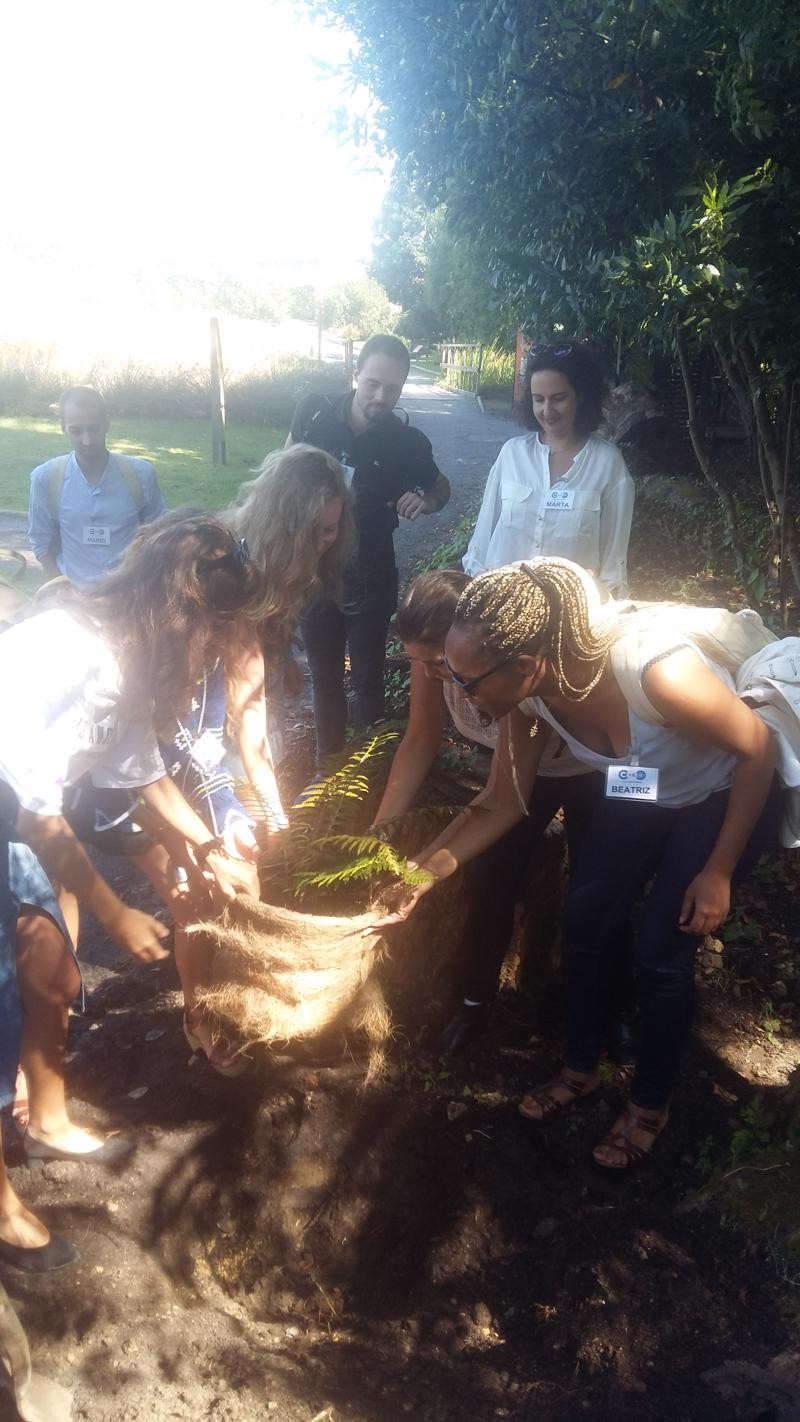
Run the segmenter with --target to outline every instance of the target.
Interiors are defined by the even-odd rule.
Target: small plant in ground
[[[763,1005],[761,1027],[771,1045],[777,1046],[776,1034],[782,1031],[783,1025],[781,1018],[777,1014],[770,999],[766,999]]]
[[[700,1143],[697,1149],[695,1161],[698,1172],[702,1178],[707,1178],[712,1174],[715,1167],[715,1162],[719,1147],[716,1136],[707,1135]]]
[[[417,573],[431,569],[459,569],[475,526],[478,509],[477,505],[458,521],[452,530],[449,539],[436,547],[417,568]]]
[[[725,944],[738,944],[759,941],[762,936],[762,930],[759,924],[753,922],[749,915],[741,908],[735,908],[720,930],[720,935]]]
[[[772,1142],[772,1122],[761,1096],[756,1096],[750,1103],[742,1108],[739,1119],[739,1124],[731,1139],[730,1148],[731,1162],[736,1166],[765,1150]]]

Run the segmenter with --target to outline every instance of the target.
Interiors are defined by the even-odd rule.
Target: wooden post
[[[219,320],[213,316],[210,320],[210,350],[212,461],[215,465],[226,465],[225,410],[224,382]]]

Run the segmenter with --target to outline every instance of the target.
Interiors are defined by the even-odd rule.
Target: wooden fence
[[[451,388],[465,391],[473,395],[479,400],[480,381],[483,355],[483,344],[471,344],[448,343],[439,346],[441,365],[445,383]]]

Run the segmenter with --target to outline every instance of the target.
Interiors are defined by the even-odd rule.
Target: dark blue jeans
[[[692,1024],[694,997],[694,956],[701,938],[681,932],[678,921],[685,890],[707,862],[717,840],[727,810],[729,791],[714,793],[699,804],[676,809],[653,805],[620,804],[603,798],[592,817],[572,879],[564,916],[562,960],[567,994],[566,1066],[580,1072],[593,1071],[601,1053],[615,947],[626,920],[649,880],[653,879],[642,907],[636,943],[642,1043],[630,1096],[636,1106],[655,1111],[666,1106],[682,1049]],[[782,793],[776,781],[738,865],[734,883],[746,874],[774,838],[780,814]]]
[[[0,1110],[13,1103],[21,1039],[21,1009],[16,977],[16,935],[17,905],[10,886],[10,845],[7,828],[0,825]]]
[[[350,591],[344,610],[329,601],[316,603],[301,620],[301,630],[311,673],[318,758],[340,750],[344,747],[347,718],[347,703],[344,689],[345,653],[349,651],[350,669],[355,695],[355,723],[363,728],[384,716],[385,708],[383,679],[387,630],[397,604],[397,573],[387,584]]]
[[[577,864],[587,828],[603,795],[604,779],[599,773],[592,772],[566,776],[537,777],[528,808],[529,814],[472,862],[467,871],[470,909],[463,940],[463,989],[465,998],[482,1003],[492,998],[497,989],[498,978],[513,928],[515,904],[524,893],[532,854],[557,812],[563,809],[570,867]],[[616,1011],[631,1008],[633,999],[630,932],[626,921],[625,933],[619,940],[618,980],[612,994]]]

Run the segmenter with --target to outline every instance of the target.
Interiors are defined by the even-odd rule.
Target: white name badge
[[[211,772],[220,764],[225,755],[225,747],[221,736],[215,736],[211,730],[205,730],[190,750],[190,758],[202,771]]]
[[[545,505],[545,509],[549,511],[567,511],[572,509],[574,503],[575,491],[555,486],[550,488],[547,495]]]
[[[351,488],[355,473],[355,468],[349,465],[343,464],[342,467],[345,483],[347,488]]]
[[[607,767],[605,794],[606,798],[637,803],[656,803],[658,799],[658,788],[659,772],[658,768],[630,765],[616,766]]]
[[[101,546],[106,547],[110,546],[110,527],[92,525],[83,527],[83,534],[82,541],[85,546]]]

